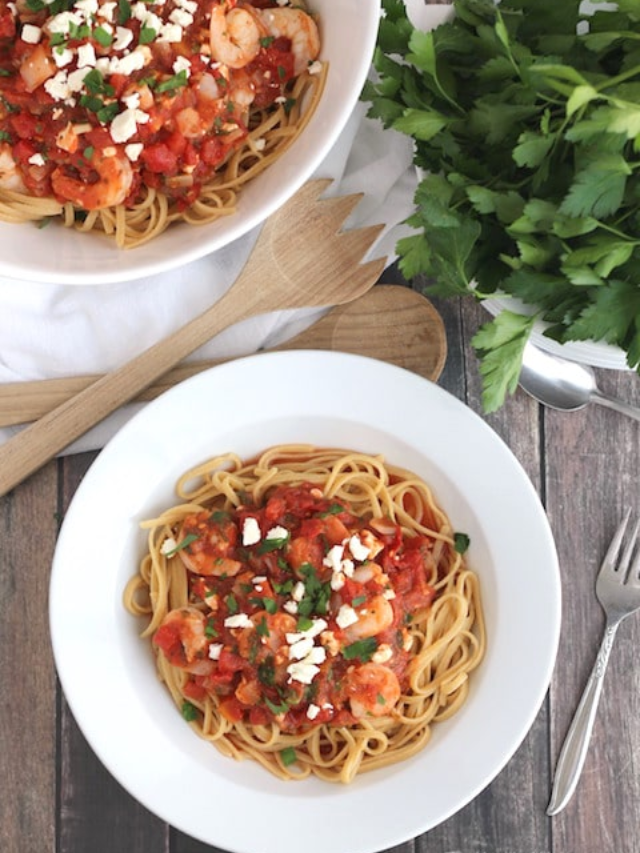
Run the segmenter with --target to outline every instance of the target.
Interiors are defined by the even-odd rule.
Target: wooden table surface
[[[603,627],[603,614],[594,596],[594,579],[607,543],[625,506],[639,510],[638,422],[594,405],[571,415],[544,409],[519,390],[500,412],[486,419],[521,461],[544,502],[558,547],[563,589],[563,621],[558,658],[550,690],[528,736],[502,772],[478,798],[439,827],[394,849],[394,853],[636,853],[640,850],[640,664],[640,617],[627,620],[619,631],[582,780],[566,811],[551,819],[545,815],[553,769],[563,737],[592,664]],[[81,454],[55,460],[0,501],[0,684],[3,690],[0,723],[0,849],[3,853],[203,853],[214,850],[164,824],[130,797],[100,764],[78,729],[57,683],[49,640],[47,608],[50,568],[60,522],[95,454]],[[478,305],[465,301],[436,303],[444,318],[448,337],[448,358],[439,384],[480,413],[480,386],[475,357],[467,342],[486,315]],[[598,371],[602,389],[640,405],[640,383],[635,373]],[[402,283],[401,276],[393,270],[384,279]]]

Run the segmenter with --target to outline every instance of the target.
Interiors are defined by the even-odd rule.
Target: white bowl
[[[60,225],[50,225],[41,230],[32,224],[18,225],[0,223],[0,275],[16,279],[67,284],[96,284],[135,279],[168,271],[209,254],[245,234],[279,208],[315,171],[338,140],[357,103],[370,66],[376,41],[380,15],[380,0],[311,0],[309,7],[320,16],[322,43],[321,59],[329,63],[329,73],[323,97],[303,134],[281,158],[242,191],[236,214],[216,223],[200,227],[182,225],[172,228],[147,244],[133,250],[120,250],[109,240],[97,235],[81,234]]]
[[[50,621],[56,665],[71,711],[98,757],[127,790],[157,816],[207,844],[238,853],[312,853],[372,853],[416,837],[452,815],[490,783],[514,753],[531,726],[546,693],[556,655],[560,623],[560,587],[556,553],[548,522],[535,490],[512,453],[483,420],[440,387],[408,371],[372,359],[333,352],[295,351],[253,356],[217,367],[172,389],[133,418],[102,452],[81,484],[64,520],[54,560],[50,594]],[[139,523],[175,501],[174,483],[185,469],[218,453],[233,450],[245,458],[282,441],[374,451],[425,478],[456,529],[470,534],[469,564],[479,575],[487,628],[487,652],[471,677],[469,697],[454,717],[433,727],[432,739],[419,755],[389,768],[365,774],[347,786],[318,781],[280,782],[254,762],[227,759],[188,728],[156,675],[149,644],[138,637],[142,626],[123,609],[122,592],[146,547]]]

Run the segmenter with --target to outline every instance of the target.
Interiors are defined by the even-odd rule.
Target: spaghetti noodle
[[[478,579],[465,565],[461,541],[424,482],[409,472],[386,464],[382,457],[349,451],[293,445],[274,447],[248,463],[229,453],[188,471],[176,485],[183,502],[142,525],[148,529],[148,550],[124,594],[125,608],[149,621],[142,636],[152,640],[158,671],[178,707],[197,732],[229,757],[254,759],[281,779],[300,779],[312,774],[324,780],[349,783],[356,775],[406,759],[426,746],[434,723],[452,716],[467,698],[470,674],[484,657],[485,635]]]
[[[63,0],[0,0],[0,219],[10,222],[60,220],[68,227],[112,235],[119,247],[133,248],[152,239],[177,220],[200,225],[234,213],[240,189],[282,155],[308,122],[322,93],[327,68],[317,60],[321,43],[317,23],[298,1],[289,5],[270,0]]]

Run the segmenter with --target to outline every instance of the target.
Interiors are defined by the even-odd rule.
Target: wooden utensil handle
[[[25,424],[36,420],[99,380],[103,374],[95,374],[30,381],[14,382],[0,386],[0,427]],[[135,398],[135,402],[145,402],[153,399],[168,389],[192,376],[227,360],[221,358],[204,360],[180,365],[167,373],[138,394]]]
[[[131,400],[141,391],[210,339],[232,324],[250,316],[252,310],[247,306],[238,306],[237,300],[227,298],[235,288],[231,288],[218,302],[167,338],[152,346],[120,368],[106,375],[29,426],[0,447],[0,496],[5,494],[116,409]]]

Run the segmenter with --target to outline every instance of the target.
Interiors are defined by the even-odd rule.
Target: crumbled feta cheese
[[[253,627],[253,623],[247,614],[239,613],[240,614],[235,614],[226,618],[224,622],[224,627],[235,628]]]
[[[128,141],[137,131],[137,125],[145,123],[149,121],[149,115],[139,110],[129,109],[125,109],[124,111],[115,116],[110,126],[110,134],[115,143],[122,143]]]
[[[57,67],[62,68],[70,64],[74,57],[74,53],[69,49],[61,46],[56,46],[52,52],[52,57]]]
[[[326,650],[321,646],[313,646],[308,655],[304,658],[304,662],[309,663],[315,664],[319,664],[323,663],[326,659]]]
[[[277,539],[284,539],[289,537],[289,531],[285,528],[281,526],[277,525],[269,530],[266,535],[266,539],[270,540]]]
[[[69,98],[71,94],[71,90],[68,83],[68,77],[66,73],[60,70],[57,74],[45,81],[44,87],[48,94],[56,101],[60,101]]]
[[[122,98],[122,103],[129,109],[138,109],[140,105],[140,92],[135,92],[130,95]]]
[[[129,28],[118,26],[115,32],[115,36],[112,45],[113,50],[118,51],[124,50],[130,45],[134,38],[133,33]]]
[[[381,644],[371,658],[372,662],[379,664],[383,664],[387,662],[392,658],[393,652],[391,646],[387,644]]]
[[[317,60],[311,63],[310,63],[307,69],[308,73],[312,75],[316,75],[321,73],[322,69],[322,63]]]
[[[135,162],[138,160],[143,149],[143,143],[130,143],[126,145],[124,150],[127,157],[131,162]]]
[[[74,7],[78,12],[82,12],[88,20],[98,12],[99,5],[98,0],[75,0]]]
[[[256,518],[252,517],[248,517],[244,520],[242,532],[242,542],[244,547],[253,545],[259,542],[261,538],[260,528]]]
[[[183,71],[185,72],[187,77],[189,77],[191,72],[191,63],[187,58],[182,56],[178,56],[174,62],[172,67],[173,71],[177,74]]]
[[[304,582],[298,581],[295,585],[292,591],[291,595],[294,601],[299,602],[302,600],[305,594],[305,587]]]
[[[119,73],[127,76],[131,75],[134,71],[140,70],[145,67],[151,56],[150,52],[147,45],[137,46],[133,52],[124,55],[122,58],[112,57],[109,61],[109,71],[112,73]]]
[[[43,155],[40,153],[36,153],[28,158],[28,163],[34,165],[41,166],[45,165],[45,161]]]
[[[370,548],[363,544],[359,536],[354,534],[349,540],[349,550],[356,561],[364,561],[370,557]]]
[[[298,612],[298,605],[296,601],[288,600],[283,605],[283,609],[287,612],[292,615],[296,615]]]
[[[289,649],[289,659],[294,660],[303,660],[310,652],[314,645],[314,637],[304,637],[292,644]]]
[[[78,47],[77,52],[78,68],[95,66],[96,62],[96,56],[94,46],[90,43],[85,43]]]
[[[83,88],[85,77],[89,74],[91,69],[86,67],[79,68],[69,73],[67,79],[68,85],[71,92],[80,92]]]
[[[331,568],[333,572],[339,572],[341,569],[341,565],[344,553],[344,547],[338,544],[331,547],[327,554],[323,560],[323,565]]]
[[[286,634],[286,639],[289,644],[297,643],[297,641],[306,637],[313,637],[317,636],[328,627],[328,623],[323,618],[313,619],[311,627],[307,630],[302,632],[291,632]]]
[[[392,589],[388,589],[383,592],[383,597],[388,600],[392,600],[396,598],[396,594],[394,590]]]
[[[298,662],[294,662],[287,667],[287,672],[290,676],[290,680],[305,684],[311,684],[315,676],[319,671],[319,667],[313,664],[309,664],[303,661]]]
[[[259,585],[264,583],[268,580],[266,576],[254,576],[252,579],[252,583],[255,585]]]
[[[344,603],[340,608],[336,617],[336,621],[339,627],[343,629],[358,622],[358,616],[355,610],[350,606]]]
[[[177,8],[170,13],[169,18],[170,21],[184,28],[188,27],[192,24],[194,19],[192,14],[183,9]]]
[[[223,648],[223,644],[216,643],[209,646],[209,658],[213,660],[218,660],[220,656],[221,652]]]
[[[162,27],[158,35],[157,42],[177,43],[180,42],[183,36],[183,29],[178,24],[172,23],[165,23]]]
[[[109,2],[102,3],[99,7],[96,13],[98,17],[102,18],[106,21],[113,22],[115,10],[119,4],[113,0],[109,0]]]
[[[38,44],[41,38],[42,32],[40,27],[30,24],[25,24],[22,29],[21,37],[24,42],[31,44]]]
[[[345,582],[345,575],[341,572],[333,572],[330,583],[332,590],[338,591],[344,586]]]
[[[307,718],[311,720],[315,720],[320,713],[321,709],[318,705],[312,703],[308,706],[306,714]]]

